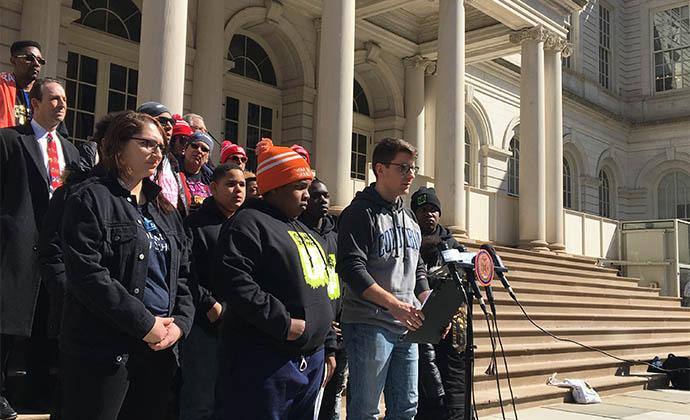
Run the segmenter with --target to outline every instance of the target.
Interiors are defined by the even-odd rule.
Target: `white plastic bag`
[[[566,379],[562,381],[556,378],[557,373],[555,373],[547,379],[546,384],[548,385],[566,388],[570,388],[574,401],[580,404],[588,404],[601,403],[601,399],[597,392],[587,383],[582,380],[576,380]]]

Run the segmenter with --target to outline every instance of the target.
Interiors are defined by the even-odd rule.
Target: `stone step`
[[[549,295],[529,296],[523,297],[518,294],[518,301],[525,309],[528,314],[543,312],[554,312],[571,313],[577,315],[585,312],[591,315],[606,314],[617,312],[624,314],[637,314],[658,313],[661,307],[669,315],[690,317],[690,308],[678,306],[660,306],[658,302],[641,298],[630,298],[630,300],[612,298],[601,302],[595,302],[588,298],[577,300],[570,299],[561,301],[549,299]],[[502,313],[520,312],[519,306],[506,293],[497,291],[494,295],[499,318]],[[475,309],[480,310],[475,301]]]
[[[597,378],[617,376],[627,376],[642,375],[647,373],[647,365],[629,365],[613,359],[605,358],[597,358],[595,359],[584,359],[575,361],[569,360],[556,360],[548,365],[522,364],[509,364],[510,382],[513,388],[543,384],[554,373],[558,373],[558,379],[577,379],[587,381]],[[485,373],[488,364],[476,364],[474,370],[475,392],[489,391],[496,388],[496,376]],[[504,396],[509,389],[503,361],[497,357],[497,363],[502,392]]]
[[[512,286],[519,299],[531,300],[565,302],[580,302],[585,301],[591,303],[614,304],[667,307],[679,307],[680,298],[661,296],[656,293],[642,289],[635,293],[629,293],[617,290],[602,290],[595,287],[577,286],[564,286],[560,285],[545,287],[538,285],[524,285],[516,284]],[[498,286],[493,289],[494,298],[510,299],[505,288]]]
[[[550,329],[562,327],[587,329],[594,328],[604,328],[625,326],[632,327],[685,327],[690,326],[690,317],[654,312],[650,309],[645,311],[635,310],[626,311],[620,310],[612,310],[607,313],[592,313],[580,309],[574,312],[564,312],[562,308],[556,307],[536,309],[528,307],[527,312],[535,323],[543,328]],[[497,321],[500,329],[519,327],[526,328],[535,328],[523,314],[517,310],[511,308],[510,312],[499,307]],[[474,325],[485,325],[485,319],[477,306],[475,310]]]
[[[585,343],[600,340],[609,340],[613,341],[654,339],[659,340],[671,339],[680,335],[690,336],[690,325],[685,327],[661,327],[657,326],[637,327],[626,326],[602,328],[553,328],[548,331],[562,338],[568,338]],[[505,343],[529,345],[533,344],[554,342],[554,338],[547,335],[535,328],[513,328],[500,328],[501,339]],[[474,327],[474,341],[479,346],[490,346],[489,334],[485,323],[477,323]]]
[[[598,266],[595,262],[574,261],[561,259],[550,258],[539,255],[530,255],[510,253],[500,254],[501,258],[506,266],[509,267],[511,263],[518,263],[522,262],[527,263],[535,263],[547,265],[554,267],[579,269],[594,272],[618,275],[618,269],[607,267]]]
[[[517,271],[531,273],[542,273],[554,275],[566,275],[579,277],[601,279],[621,279],[615,272],[603,272],[599,270],[592,270],[577,268],[572,268],[556,267],[548,264],[537,262],[516,262],[505,263],[507,269],[509,270],[507,276],[509,277],[511,272]],[[632,283],[631,278],[626,278]],[[636,282],[640,280],[635,279]]]
[[[557,360],[568,360],[572,361],[597,358],[606,359],[610,357],[597,351],[586,349],[576,344],[568,342],[554,341],[547,343],[523,344],[513,344],[504,340],[504,352],[509,365],[518,364],[542,364],[549,366]],[[620,340],[616,341],[603,339],[586,341],[581,343],[623,359],[629,360],[642,355],[644,361],[650,360],[657,356],[664,357],[669,353],[680,355],[690,353],[690,336],[682,336],[673,338],[659,339]],[[476,347],[475,356],[478,364],[488,365],[491,359],[492,350],[489,344]],[[500,346],[497,350],[500,355]]]
[[[548,274],[519,271],[512,271],[507,274],[507,278],[513,288],[518,283],[544,285],[544,287],[558,286],[573,287],[594,287],[600,290],[611,290],[620,291],[628,293],[646,293],[651,292],[657,294],[660,292],[660,288],[642,287],[638,285],[639,281],[636,279],[621,277],[601,279],[591,278],[585,278],[577,276]],[[499,279],[495,277],[494,282],[494,287],[498,288],[503,286]]]
[[[614,376],[589,379],[587,381],[597,392],[601,396],[611,395],[645,389],[656,389],[664,387],[669,383],[665,374],[646,374],[637,376]],[[572,401],[570,389],[545,385],[545,383],[536,385],[516,387],[513,388],[517,404],[520,409]],[[480,418],[500,412],[497,393],[495,389],[475,393],[476,407]],[[507,389],[503,393],[505,416],[512,415],[512,408],[510,404],[510,396]]]

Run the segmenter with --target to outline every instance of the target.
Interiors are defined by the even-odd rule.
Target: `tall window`
[[[108,113],[127,109],[132,110],[136,109],[138,74],[137,70],[111,63],[110,66],[110,72],[108,98]]]
[[[663,177],[658,188],[658,206],[660,218],[680,218],[685,219],[690,218],[690,176],[683,172],[679,171],[675,171]]]
[[[654,13],[653,21],[654,72],[655,86],[655,91],[659,92],[690,87],[690,19],[689,12],[690,6],[686,5]]]
[[[368,139],[366,135],[359,133],[353,132],[352,135],[351,158],[351,178],[362,180],[366,180],[367,162],[367,147]]]
[[[370,116],[369,105],[366,95],[363,89],[359,83],[355,79],[353,82],[353,110],[354,112]]]
[[[572,29],[572,15],[566,15],[564,25],[567,31],[567,41],[571,43],[572,35],[571,36]],[[562,64],[564,68],[571,68],[571,60],[570,56],[563,58]]]
[[[507,183],[507,187],[508,194],[515,195],[519,195],[519,166],[520,150],[519,141],[516,136],[511,139],[510,144],[510,149],[509,149],[512,154],[508,159]]]
[[[73,0],[71,8],[81,11],[81,18],[75,22],[92,28],[136,42],[140,42],[141,28],[141,12],[131,0]]]
[[[467,128],[465,128],[464,137],[465,160],[464,165],[464,172],[465,184],[470,184],[471,170],[472,155],[471,154],[471,141],[469,132]]]
[[[563,204],[565,208],[572,209],[573,194],[572,175],[570,164],[568,160],[564,158],[563,161]]]
[[[226,97],[225,118],[225,138],[233,142],[234,143],[238,143],[239,139],[239,111],[240,105],[238,99],[231,97]]]
[[[277,86],[275,70],[267,53],[257,42],[246,36],[238,34],[233,36],[229,47],[227,59],[234,62],[234,66],[230,71],[236,74],[264,83],[274,86]]]
[[[272,108],[252,103],[251,101],[245,102],[233,97],[226,97],[225,110],[225,128],[224,137],[237,144],[241,144],[244,148],[248,156],[247,170],[255,170],[257,165],[255,149],[257,143],[263,138],[273,138],[273,123],[274,111]],[[240,108],[246,106],[246,123],[240,120]],[[240,140],[240,131],[246,133],[244,141]]]
[[[601,169],[598,176],[599,180],[599,216],[610,218],[611,216],[611,200],[610,193],[611,185],[610,178],[605,169]]]
[[[610,87],[611,51],[611,18],[610,10],[601,4],[599,4],[599,82],[602,87],[609,89]]]
[[[68,104],[68,110],[65,122],[69,132],[74,140],[85,140],[93,134],[95,117],[97,90],[98,59],[72,52],[68,52],[68,57],[66,77],[66,92]]]

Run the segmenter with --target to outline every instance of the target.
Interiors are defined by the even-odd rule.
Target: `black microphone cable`
[[[506,374],[506,377],[511,399],[513,410],[515,416],[515,420],[518,420],[518,416],[516,406],[514,394],[511,382],[509,370],[504,348],[498,325],[496,316],[494,315],[493,321],[494,323],[496,334],[499,344]]]
[[[602,349],[584,344],[572,339],[560,337],[550,332],[537,324],[529,315],[514,293],[503,271],[498,272],[499,277],[504,286],[508,290],[511,297],[516,303],[529,322],[535,327],[545,334],[553,338],[558,341],[567,342],[604,355],[616,360],[633,365],[644,365],[655,368],[660,372],[666,373],[670,373],[682,371],[690,371],[690,368],[665,369],[655,366],[647,361],[627,359],[616,356]]]
[[[499,405],[501,410],[502,418],[505,420],[505,413],[503,405],[504,405],[502,397],[499,372],[497,366],[496,349],[496,341],[492,329],[490,318],[489,316],[486,316],[487,329],[489,336],[492,350],[491,355],[491,359],[490,363],[485,372],[485,374],[490,376],[494,376],[496,383],[497,388]],[[491,302],[492,298],[488,298],[491,307]],[[495,317],[493,321],[495,324]]]

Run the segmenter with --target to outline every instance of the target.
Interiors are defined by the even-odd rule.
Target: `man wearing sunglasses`
[[[239,145],[235,144],[228,140],[224,140],[221,146],[221,150],[220,163],[223,164],[229,162],[237,164],[242,170],[246,170],[246,165],[248,158],[244,148]]]
[[[212,172],[206,165],[213,147],[213,141],[208,134],[198,131],[190,135],[184,150],[184,158],[180,174],[185,188],[185,194],[188,200],[190,211],[194,210],[201,206],[204,200],[211,195],[210,185],[212,180]]]
[[[0,72],[0,128],[19,126],[29,123],[31,117],[31,108],[29,98],[29,93],[43,66],[46,62],[42,56],[40,44],[32,40],[16,41],[10,47],[11,56],[10,61],[13,68],[13,72]]]

